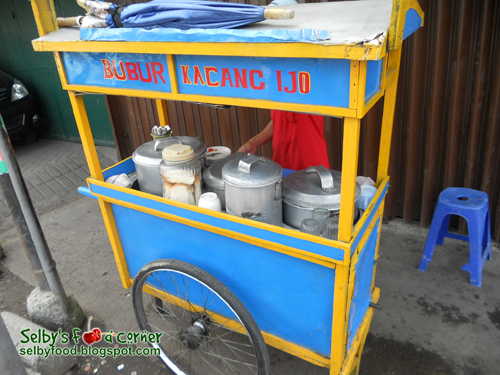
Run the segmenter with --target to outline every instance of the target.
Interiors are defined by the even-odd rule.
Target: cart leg
[[[156,104],[159,118],[159,122],[161,126],[170,125],[169,120],[166,101],[161,99],[156,99]]]
[[[344,118],[344,132],[342,164],[341,198],[339,224],[338,241],[349,242],[352,238],[354,214],[354,207],[356,188],[356,183],[359,149],[360,127],[360,119],[356,118]]]
[[[130,288],[131,286],[130,276],[119,234],[117,228],[112,209],[111,204],[99,198],[99,203],[103,217],[104,223],[106,228],[113,252],[123,287],[126,289]]]
[[[358,351],[355,358],[352,370],[351,369],[350,375],[358,375],[359,373],[361,360],[361,356],[363,351],[366,339],[366,334],[358,349]]]
[[[94,142],[87,115],[82,95],[78,95],[73,91],[68,91],[69,96],[78,128],[86,158],[88,162],[90,174],[94,178],[103,182],[103,177]]]
[[[103,177],[87,115],[84,102],[82,96],[72,91],[68,91],[74,114],[76,120],[84,151],[89,166],[89,170],[92,177],[103,182]],[[99,203],[103,217],[104,223],[107,230],[121,279],[123,286],[127,289],[131,286],[129,274],[114,217],[110,203],[105,202],[103,199],[99,198]]]
[[[386,72],[386,83],[383,113],[381,136],[377,177],[377,187],[388,175],[388,171],[390,151],[393,125],[396,101],[396,98],[399,74],[401,53],[402,48],[401,46],[396,50],[389,52],[388,61],[388,66]]]
[[[49,33],[54,31],[58,29],[54,4],[53,0],[32,0],[31,3],[32,9],[35,16],[35,20],[37,27],[40,38],[41,37]]]
[[[330,364],[330,375],[337,375],[339,374],[343,364],[346,352],[347,336],[347,321],[348,317],[347,306],[348,289],[349,269],[349,263],[345,266],[337,265],[335,276],[334,305],[333,312],[332,335],[331,341],[332,341]]]
[[[371,289],[372,291],[375,287],[375,280],[379,255],[380,241],[382,226],[382,221],[384,213],[385,203],[385,197],[379,208],[379,212],[377,214],[379,218],[376,220],[379,220],[378,232],[377,245],[376,243],[375,259],[374,257],[375,264],[373,272],[373,276],[372,280]]]

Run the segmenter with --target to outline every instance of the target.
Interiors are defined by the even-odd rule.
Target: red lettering
[[[183,84],[192,84],[192,83],[188,75],[189,67],[190,66],[182,65],[181,66],[183,78]]]
[[[205,83],[203,79],[203,77],[200,70],[198,66],[194,66],[194,84],[197,85],[199,81],[202,85],[205,85]]]
[[[135,63],[126,62],[125,65],[127,72],[128,79],[132,80],[137,81],[139,80],[139,76],[137,71],[137,67]]]
[[[252,89],[261,90],[262,90],[265,88],[265,84],[266,83],[262,82],[257,86],[255,84],[255,77],[254,79],[255,74],[257,74],[259,78],[263,78],[263,72],[259,70],[250,70],[249,74],[250,76],[250,85]]]
[[[235,83],[236,87],[240,87],[240,82],[242,86],[242,88],[247,88],[248,90],[247,76],[246,71],[247,73],[247,69],[242,69],[242,72],[243,76],[242,76],[237,68],[234,68],[235,78]]]
[[[164,85],[166,82],[163,77],[162,75],[164,71],[164,68],[162,64],[158,62],[151,62],[151,66],[152,72],[154,78],[154,82],[155,84],[158,83],[157,76],[159,76]]]
[[[104,79],[113,79],[114,77],[114,75],[111,69],[111,63],[108,61],[110,60],[102,59],[101,58],[102,65],[103,63],[104,73]]]
[[[289,72],[289,73],[292,77],[292,87],[291,91],[288,87],[285,87],[285,92],[290,93],[295,93],[297,90],[297,81],[296,72]]]
[[[307,72],[299,72],[299,92],[303,94],[306,94],[310,92],[311,87],[311,83],[310,74]]]
[[[206,82],[209,87],[217,87],[219,86],[219,82],[218,81],[214,82],[211,81],[210,73],[213,72],[217,73],[218,71],[218,69],[214,67],[204,67],[206,79]]]
[[[281,71],[277,71],[276,74],[277,72],[277,80],[278,88],[278,92],[282,92],[283,91],[282,86],[282,84]]]
[[[147,77],[148,77],[147,79],[143,77],[142,72],[140,65],[140,63],[137,63],[137,65],[141,81],[147,83],[152,82],[152,76],[149,63],[146,63],[146,67],[148,75]]]
[[[116,68],[116,65],[115,60],[112,60],[113,69],[115,76],[116,79],[119,80],[123,81],[127,80],[127,77],[125,73],[124,64],[121,60],[119,63],[122,74],[120,76]]]
[[[229,69],[227,68],[222,68],[222,77],[221,81],[222,81],[221,87],[225,87],[226,85],[226,81],[229,81],[230,86],[233,87],[233,85],[229,71]]]

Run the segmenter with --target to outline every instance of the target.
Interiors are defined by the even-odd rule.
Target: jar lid
[[[199,158],[205,156],[207,149],[206,143],[201,142],[198,138],[194,137],[184,136],[173,136],[154,141],[153,147],[155,151],[160,151],[164,148],[174,144],[182,143],[182,144],[191,146],[193,148],[195,157]]]
[[[184,161],[191,160],[194,156],[194,151],[192,147],[188,145],[180,144],[174,144],[164,148],[162,152],[162,156],[165,161]]]
[[[225,182],[235,186],[253,188],[269,185],[280,180],[282,177],[283,172],[281,166],[271,160],[264,157],[259,157],[251,154],[247,154],[240,158],[235,158],[226,164],[222,170],[222,177]]]
[[[284,194],[283,198],[284,202],[288,202],[301,207],[313,208],[318,207],[324,207],[330,209],[340,209],[341,187],[341,172],[328,169],[322,166],[310,167],[306,170],[302,170],[294,172],[287,176],[284,180]],[[359,184],[356,184],[355,200],[359,198],[361,191]]]

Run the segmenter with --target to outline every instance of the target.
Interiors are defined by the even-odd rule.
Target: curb
[[[43,355],[26,355],[21,357],[22,362],[31,369],[43,375],[65,375],[77,362],[75,357],[71,356],[60,356],[50,355],[46,357]],[[49,343],[42,343],[36,344],[31,342],[24,344],[20,341],[26,338],[21,335],[22,330],[30,329],[29,335],[45,331],[48,335],[53,332],[42,327],[12,313],[8,312],[2,312],[1,315],[14,344],[18,352],[22,348],[28,349],[37,346],[43,348],[50,348]],[[59,334],[55,346],[58,348],[70,348],[70,345],[61,344]]]

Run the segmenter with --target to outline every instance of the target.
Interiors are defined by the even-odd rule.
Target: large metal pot
[[[212,164],[207,167],[203,174],[203,192],[212,192],[217,195],[221,202],[221,208],[224,212],[226,210],[225,193],[224,181],[222,178],[222,170],[225,165],[229,162],[234,159],[238,159],[238,160],[247,155],[246,153],[239,153],[233,154],[213,162]]]
[[[226,212],[237,216],[271,224],[282,226],[282,169],[280,165],[267,158],[251,155],[247,155],[239,160],[235,159],[227,163],[222,170],[222,177],[224,182],[226,205]]]
[[[159,170],[159,165],[162,160],[162,150],[166,147],[178,143],[188,145],[192,147],[196,157],[200,160],[203,171],[205,163],[206,145],[197,138],[184,136],[175,136],[151,141],[142,145],[135,150],[132,156],[136,169],[139,186],[140,190],[154,195],[163,196],[163,187]]]
[[[294,172],[289,175],[284,179],[283,214],[283,219],[284,223],[293,228],[300,229],[302,221],[307,218],[312,218],[314,209],[319,207],[328,209],[332,214],[336,213],[340,210],[341,186],[341,172],[330,170],[320,165],[321,166],[310,167],[306,170],[302,170]],[[355,200],[357,201],[361,193],[360,184],[356,184]]]

